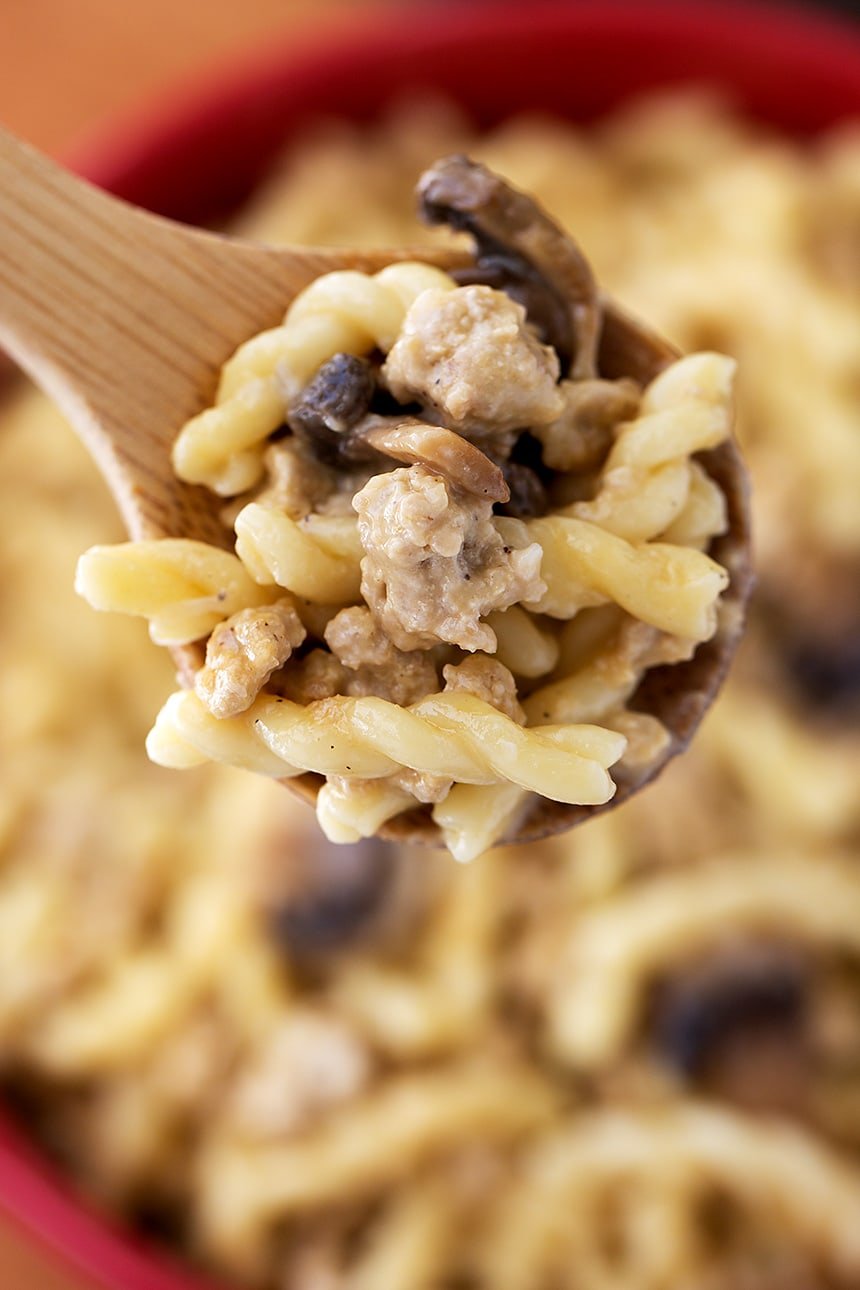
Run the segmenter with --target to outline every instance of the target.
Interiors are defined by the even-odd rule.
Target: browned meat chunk
[[[445,693],[458,692],[471,694],[485,701],[519,724],[525,724],[525,714],[518,700],[516,682],[510,670],[497,660],[478,653],[457,664],[449,664],[444,667]]]
[[[287,668],[276,674],[272,682],[272,688],[276,693],[297,703],[307,704],[346,692],[346,669],[331,653],[323,649],[314,649],[300,659],[292,660]]]
[[[403,403],[417,400],[436,409],[443,422],[466,436],[494,435],[525,426],[549,424],[561,414],[564,403],[558,387],[559,363],[554,350],[541,344],[527,324],[524,309],[504,294],[486,286],[474,285],[450,291],[429,290],[421,293],[407,313],[402,330],[383,367],[383,377],[394,396]]]
[[[516,550],[506,546],[493,524],[491,503],[452,490],[443,479],[418,465],[372,478],[352,502],[359,515],[359,532],[366,555],[362,561],[362,594],[372,613],[400,650],[414,650],[446,641],[467,650],[495,651],[495,633],[479,619],[493,610],[540,598],[544,585],[540,577],[541,550],[538,543]]]
[[[215,717],[226,718],[246,710],[252,703],[273,672],[282,666],[305,637],[305,630],[291,601],[285,598],[270,605],[242,610],[215,628],[207,642],[206,663],[195,678],[195,692]]]
[[[298,520],[321,507],[337,487],[337,476],[317,458],[305,443],[294,437],[269,445],[264,458],[267,476],[267,485],[257,493],[255,500],[267,502],[277,507],[291,518]]]
[[[601,315],[595,282],[588,263],[572,239],[555,224],[532,197],[513,188],[498,176],[466,157],[453,155],[438,162],[421,177],[418,188],[421,214],[429,224],[442,223],[470,233],[476,241],[476,267],[469,279],[501,287],[527,307],[531,321],[564,360],[564,369],[577,379],[594,377]]]
[[[314,1123],[338,1104],[357,1096],[370,1079],[372,1059],[363,1041],[344,1021],[321,1012],[295,1008],[269,1029],[251,1052],[230,1092],[225,1110],[234,1128],[251,1138],[285,1137]]]
[[[564,401],[563,411],[557,420],[548,425],[534,428],[533,433],[543,444],[543,459],[546,465],[555,470],[576,473],[597,469],[605,459],[612,442],[612,431],[618,423],[636,416],[641,392],[635,382],[625,378],[616,381],[594,380],[563,382],[560,387]]]
[[[350,673],[345,679],[346,688],[343,692],[353,695],[377,695],[403,707],[413,703],[438,689],[438,675],[434,661],[428,653],[420,650],[407,652],[398,649],[367,608],[357,606],[341,610],[330,622],[325,631],[325,639],[333,653]]]

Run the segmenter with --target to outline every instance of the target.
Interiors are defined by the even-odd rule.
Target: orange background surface
[[[156,99],[161,91],[203,71],[224,66],[234,57],[263,44],[272,33],[287,39],[292,31],[299,40],[369,6],[363,0],[0,0],[0,122],[55,155],[111,119]]]
[[[139,0],[0,0],[0,122],[32,143],[57,156],[125,114],[154,101],[162,91],[210,69],[216,70],[273,35],[301,39],[367,7],[363,0]],[[95,1290],[94,1283],[69,1270],[0,1218],[0,1289],[5,1290]]]

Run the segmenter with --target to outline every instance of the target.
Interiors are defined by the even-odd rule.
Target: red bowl
[[[288,39],[232,71],[168,100],[155,112],[114,130],[77,159],[80,169],[99,184],[139,204],[184,220],[204,220],[242,201],[284,143],[311,116],[321,113],[368,119],[403,91],[424,88],[447,91],[486,125],[522,109],[545,109],[576,120],[589,119],[650,88],[691,81],[726,86],[747,112],[795,135],[811,133],[840,119],[860,115],[860,29],[798,10],[728,3],[541,2],[526,5],[450,6],[362,16],[360,23],[299,50]],[[106,1290],[214,1290],[215,1282],[203,1281],[90,1210],[8,1119],[0,1118],[0,1207]]]

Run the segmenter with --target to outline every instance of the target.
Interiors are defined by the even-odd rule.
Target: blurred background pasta
[[[0,418],[0,1075],[9,1107],[95,1203],[206,1269],[265,1290],[844,1290],[860,1285],[860,121],[801,146],[744,120],[718,92],[686,90],[636,100],[590,128],[521,116],[480,137],[455,103],[418,96],[369,127],[319,120],[284,158],[232,227],[271,242],[390,244],[426,238],[411,213],[414,178],[436,156],[465,149],[534,194],[573,231],[611,294],[685,348],[719,348],[740,360],[739,433],[753,470],[759,582],[747,639],[728,685],[691,749],[642,797],[568,837],[456,867],[447,856],[365,843],[338,851],[320,839],[311,813],[272,783],[212,765],[177,776],[147,763],[142,746],[150,715],[173,685],[171,666],[138,623],[95,615],[71,591],[77,554],[123,535],[103,485],[76,439],[40,395],[10,383]],[[175,15],[180,40],[166,43],[153,5],[113,27],[115,8],[87,0],[88,41],[63,7],[42,2],[12,13],[0,105],[9,124],[51,150],[169,77],[271,30],[288,8],[297,28],[340,16],[301,4],[212,4]],[[87,97],[70,48],[95,64],[133,38],[139,50],[126,85],[108,68]],[[14,42],[54,59],[55,93],[32,101]]]

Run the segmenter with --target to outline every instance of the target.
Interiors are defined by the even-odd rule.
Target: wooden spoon
[[[0,344],[62,410],[102,470],[132,539],[189,537],[232,549],[232,535],[218,517],[218,503],[207,490],[182,483],[173,475],[169,452],[182,423],[212,402],[221,366],[242,341],[278,323],[295,295],[317,276],[343,267],[372,273],[396,260],[418,258],[448,267],[468,262],[467,255],[422,248],[371,251],[277,248],[252,244],[179,225],[125,204],[75,177],[7,133],[0,133]],[[731,530],[713,544],[710,554],[730,571],[731,581],[720,602],[718,633],[687,663],[648,672],[632,705],[654,713],[672,731],[671,747],[645,778],[618,777],[618,791],[606,808],[585,808],[539,800],[512,840],[526,840],[561,831],[626,799],[685,746],[716,693],[740,637],[751,580],[746,474],[732,442],[707,455],[705,465],[727,495]],[[599,368],[606,377],[628,375],[645,384],[677,357],[676,350],[606,302]],[[417,809],[391,821],[382,834],[405,841],[438,841],[438,832],[426,812]],[[174,651],[186,682],[203,657],[195,648]],[[322,779],[311,774],[284,782],[313,801]]]

